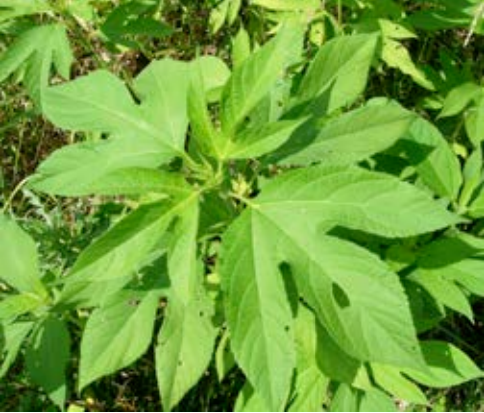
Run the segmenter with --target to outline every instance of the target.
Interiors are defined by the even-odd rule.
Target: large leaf
[[[103,293],[98,297],[94,297],[89,293],[92,288],[96,290],[105,283],[113,286],[112,281],[120,280],[120,284],[114,284],[115,289],[121,288],[133,273],[151,262],[157,255],[153,255],[154,250],[162,248],[161,243],[165,231],[170,223],[178,214],[182,213],[185,207],[191,203],[197,194],[187,191],[184,195],[180,195],[174,199],[141,206],[116,225],[109,231],[83,251],[69,273],[61,298],[63,304],[81,304],[86,301],[92,303],[103,298]],[[183,181],[180,186],[183,188]]]
[[[70,355],[70,340],[68,331],[65,322],[53,317],[48,317],[40,325],[31,340],[25,354],[27,371],[33,382],[43,388],[54,403],[63,409],[66,398],[67,387],[66,382],[66,370]]]
[[[211,319],[213,312],[212,304],[206,295],[202,283],[202,279],[197,257],[197,238],[199,219],[199,209],[197,201],[191,203],[180,216],[173,229],[171,242],[168,248],[168,268],[171,284],[167,309],[162,327],[159,334],[156,350],[156,365],[157,377],[163,406],[167,410],[171,410],[200,378],[208,366],[212,355],[215,337],[215,331]]]
[[[408,236],[432,231],[457,222],[457,218],[441,207],[423,192],[391,177],[354,168],[311,167],[287,173],[264,187],[260,196],[250,202],[251,208],[232,224],[223,241],[221,273],[226,306],[226,316],[231,335],[231,347],[238,362],[256,391],[272,409],[281,409],[287,397],[292,370],[295,366],[290,309],[278,265],[287,261],[296,273],[295,279],[304,298],[317,312],[319,318],[331,335],[346,352],[358,358],[419,367],[421,360],[409,307],[398,277],[374,256],[362,249],[344,241],[317,235],[315,229],[324,222],[327,227],[341,225],[389,237]],[[375,295],[382,299],[374,300]]]
[[[326,328],[329,334],[344,351],[351,356],[362,361],[379,361],[383,363],[420,368],[423,364],[407,299],[398,277],[387,268],[378,258],[367,251],[349,242],[307,231],[302,232],[293,226],[287,226],[282,223],[274,222],[271,235],[280,241],[272,248],[284,249],[284,260],[291,266],[300,293],[317,314],[319,320]]]
[[[118,294],[105,305],[93,312],[88,321],[82,336],[79,381],[79,391],[98,378],[108,375],[128,366],[145,353],[151,342],[155,317],[159,299],[159,293],[156,289],[148,292],[126,290]]]
[[[158,145],[152,141],[147,140],[115,139],[106,141],[90,142],[76,144],[64,147],[56,151],[39,166],[35,174],[29,183],[32,188],[46,193],[65,196],[108,195],[129,195],[150,192],[161,192],[170,191],[177,188],[170,174],[152,169],[160,164]]]
[[[459,161],[447,142],[437,128],[427,121],[420,118],[414,121],[410,127],[406,136],[402,143],[407,157],[414,166],[425,184],[434,191],[437,195],[447,197],[451,199],[456,199],[462,182],[462,176]]]
[[[152,151],[156,148],[160,163],[165,162],[178,155],[181,156],[183,151],[183,137],[172,135],[180,132],[162,124],[168,121],[166,112],[162,112],[158,118],[153,117],[153,111],[159,108],[159,101],[163,102],[159,96],[153,100],[146,96],[146,102],[142,101],[141,105],[137,105],[124,83],[111,73],[100,70],[62,85],[49,88],[45,97],[44,111],[46,115],[54,124],[65,129],[99,132],[109,133],[133,139],[137,144],[140,151],[144,150],[143,145],[147,145],[147,150]],[[146,77],[152,71],[147,68]],[[177,88],[177,82],[172,84]],[[184,89],[179,92],[183,95]],[[176,116],[170,112],[169,115]],[[184,116],[182,112],[179,116]]]
[[[414,117],[412,113],[404,109],[395,102],[387,101],[366,106],[347,113],[314,128],[314,137],[311,128],[303,128],[274,156],[283,158],[284,164],[305,165],[315,162],[323,162],[327,164],[351,164],[365,159],[392,146],[407,130]]]
[[[278,411],[284,408],[289,393],[292,375],[295,364],[295,352],[293,343],[292,316],[290,307],[286,296],[282,277],[277,267],[277,259],[273,245],[271,228],[259,216],[248,211],[231,226],[224,238],[221,268],[222,284],[225,296],[226,316],[231,336],[231,348],[239,365],[256,391],[264,400],[270,410]]]
[[[388,175],[368,171],[354,167],[343,168],[339,167],[314,166],[289,172],[275,179],[263,188],[261,195],[255,201],[255,207],[276,222],[282,223],[294,229],[299,226],[298,232],[309,231],[320,224],[331,225],[338,225],[368,232],[387,237],[406,237],[434,231],[459,222],[460,219],[435,202],[423,191]]]
[[[67,37],[65,27],[59,24],[43,25],[31,29],[21,35],[7,50],[0,58],[0,82],[20,69],[23,69],[22,78],[29,93],[38,106],[44,109],[44,101],[45,95],[49,82],[52,66],[63,78],[69,78],[70,67],[73,60],[72,54]]]
[[[457,385],[474,379],[483,377],[484,373],[474,363],[468,356],[456,347],[448,343],[437,341],[426,341],[420,344],[426,361],[429,368],[428,372],[416,371],[408,369],[403,370],[403,372],[418,382],[430,387],[443,388]]]
[[[303,105],[303,106],[317,104],[318,108],[312,107],[320,113],[328,113],[354,102],[363,91],[366,85],[369,69],[376,50],[378,36],[371,34],[360,34],[360,35],[336,37],[323,45],[309,67],[307,72],[303,79],[297,95],[296,106]]]
[[[215,332],[211,319],[212,313],[211,304],[204,295],[193,297],[186,305],[179,300],[175,299],[169,302],[162,328],[159,333],[155,352],[156,358],[156,370],[162,403],[165,410],[170,410],[178,403],[191,387],[195,385],[208,367],[212,355],[215,338]]]
[[[223,90],[221,112],[222,129],[226,135],[231,137],[250,112],[272,88],[289,62],[293,49],[298,48],[301,40],[299,27],[292,25],[285,25],[274,38],[244,61],[240,66],[235,69]]]
[[[45,297],[47,293],[40,279],[39,266],[36,246],[34,240],[26,233],[11,219],[4,215],[0,214],[0,279],[4,281],[14,288],[21,292],[33,293],[41,297]]]

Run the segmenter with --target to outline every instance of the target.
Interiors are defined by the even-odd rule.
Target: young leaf
[[[4,324],[3,321],[0,325],[2,328],[3,346],[0,346],[1,351],[0,354],[0,379],[3,378],[15,361],[22,345],[24,341],[34,326],[34,322],[18,322],[10,324]]]
[[[459,162],[449,145],[438,129],[430,123],[420,118],[412,123],[405,138],[402,142],[403,147],[407,157],[415,168],[426,185],[434,191],[437,195],[447,197],[451,199],[456,199],[462,182],[462,175]]]
[[[39,277],[39,267],[37,249],[34,240],[26,233],[11,219],[4,215],[0,214],[0,259],[1,263],[0,270],[0,279],[1,279],[20,292],[31,293],[35,294],[41,297],[46,297],[47,293]]]
[[[44,103],[45,95],[49,82],[52,66],[63,78],[69,78],[69,73],[73,58],[64,26],[59,24],[37,26],[22,34],[7,50],[0,58],[0,82],[22,68],[24,68],[22,78],[27,90],[34,101],[40,108],[44,109]]]
[[[260,127],[246,129],[238,135],[236,140],[231,142],[228,147],[226,157],[232,159],[236,159],[253,158],[261,156],[272,151],[289,139],[296,130],[305,120],[303,117],[301,120],[284,120],[263,125]]]
[[[159,291],[153,290],[148,292],[127,290],[119,293],[103,306],[95,310],[89,318],[83,333],[81,343],[80,371],[79,376],[79,392],[92,382],[102,377],[113,373],[128,366],[145,353],[151,342],[155,317],[159,299]]]
[[[312,10],[317,9],[320,5],[319,0],[307,0],[303,2],[296,0],[252,0],[251,3],[271,10],[280,11],[301,11]]]
[[[411,77],[413,81],[422,87],[431,91],[435,90],[435,87],[424,71],[415,64],[409,52],[402,43],[399,42],[390,38],[386,38],[383,40],[382,59],[389,67],[398,69],[403,73]]]
[[[0,301],[0,321],[8,323],[15,321],[19,316],[32,312],[38,308],[46,304],[39,296],[29,293],[25,293],[23,294],[9,295]]]
[[[398,139],[404,135],[415,116],[395,102],[389,101],[379,104],[369,105],[352,111],[331,120],[319,127],[314,127],[314,136],[311,136],[311,127],[303,128],[294,135],[293,139],[288,141],[275,155],[275,159],[282,157],[284,164],[307,165],[316,162],[341,165],[355,163],[365,159],[392,146]]]
[[[456,347],[448,343],[437,341],[426,341],[421,343],[422,351],[429,369],[429,372],[416,371],[404,368],[403,372],[410,377],[420,383],[430,387],[440,388],[444,388],[457,385],[474,379],[483,377],[483,373],[466,354]]]
[[[33,382],[43,388],[54,403],[62,409],[64,409],[67,388],[65,371],[70,357],[70,342],[69,333],[64,321],[58,319],[51,316],[45,319],[40,325],[32,338],[25,353],[27,371]]]
[[[173,175],[166,172],[147,168],[155,168],[160,164],[158,145],[150,140],[144,140],[138,139],[113,138],[107,141],[87,142],[66,146],[56,151],[39,166],[35,174],[29,182],[29,186],[36,190],[51,194],[66,196],[107,195],[132,195],[150,192],[173,193],[172,189],[176,190],[178,184],[173,182]]]
[[[287,66],[292,50],[300,44],[302,38],[299,28],[288,24],[281,29],[275,37],[247,59],[239,67],[234,70],[223,91],[221,106],[221,113],[222,129],[227,136],[232,136],[237,128],[251,111],[271,89]]]
[[[294,105],[299,106],[313,105],[318,102],[317,112],[321,114],[331,113],[335,110],[353,103],[363,91],[366,85],[369,69],[376,50],[378,37],[373,34],[361,34],[357,35],[336,37],[323,45],[310,65],[298,91],[297,98]]]

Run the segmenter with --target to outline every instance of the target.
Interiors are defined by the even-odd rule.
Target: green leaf
[[[25,294],[10,295],[0,301],[0,319],[3,322],[12,322],[20,316],[27,313],[32,312],[45,304],[44,300],[38,296],[30,293],[23,293]]]
[[[426,185],[434,191],[437,195],[447,197],[451,199],[456,199],[462,183],[462,175],[459,161],[447,142],[438,129],[426,120],[419,118],[414,121],[410,127],[407,135],[402,144],[407,157],[415,168]]]
[[[345,383],[342,383],[338,385],[337,389],[333,395],[330,407],[330,412],[355,412],[359,411],[358,395],[358,391]]]
[[[297,128],[306,120],[304,118],[300,120],[284,120],[263,125],[259,127],[246,129],[238,135],[235,141],[231,141],[228,147],[226,157],[232,159],[241,159],[258,157],[270,152],[277,148],[290,138]]]
[[[293,25],[287,24],[278,33],[274,38],[245,60],[240,66],[235,69],[223,90],[221,106],[221,119],[223,132],[228,136],[233,136],[236,130],[258,103],[267,95],[289,63],[292,49],[298,47],[301,40],[300,28]]]
[[[3,341],[3,346],[1,346],[0,359],[0,378],[3,378],[15,361],[22,345],[24,341],[34,326],[34,322],[18,322],[10,324],[5,324],[1,322]]]
[[[325,392],[329,381],[320,370],[318,367],[318,358],[324,358],[325,355],[318,351],[319,343],[317,332],[317,323],[314,315],[309,309],[299,304],[295,321],[296,364],[296,372],[293,392],[294,396],[290,404],[288,411],[297,412],[307,412],[322,411],[322,407],[325,396]]]
[[[341,349],[352,357],[362,361],[377,361],[394,365],[422,367],[422,360],[407,298],[397,276],[389,270],[383,262],[364,249],[346,241],[331,237],[309,233],[293,232],[295,228],[281,230],[273,233],[279,240],[287,239],[285,258],[293,270],[300,293],[317,314],[318,318]]]
[[[395,404],[394,400],[387,395],[383,392],[375,388],[364,392],[360,400],[359,411],[364,412],[399,412]]]
[[[314,166],[308,168],[300,169],[286,173],[275,179],[265,186],[261,194],[254,202],[255,207],[276,222],[283,223],[301,233],[305,231],[311,232],[315,228],[324,223],[328,225],[338,225],[387,237],[407,237],[434,231],[459,222],[459,218],[447,211],[424,192],[411,185],[387,175],[368,171],[354,167],[345,168],[339,167]]]
[[[65,371],[70,358],[70,340],[68,331],[65,322],[53,317],[48,317],[40,325],[31,340],[25,354],[27,371],[32,381],[43,388],[49,396],[52,401],[63,410],[66,399],[67,384]]]
[[[247,31],[246,31],[242,25],[239,30],[232,40],[232,44],[231,57],[234,68],[238,67],[250,56],[251,52],[251,46],[250,37]]]
[[[362,391],[351,387],[343,383],[338,386],[338,387],[336,392],[333,397],[330,410],[333,412],[394,412],[398,411],[393,401],[386,394],[375,388],[368,391]]]
[[[37,105],[44,110],[45,101],[44,101],[51,74],[52,66],[63,78],[69,78],[69,73],[73,58],[66,32],[65,27],[59,24],[45,25],[33,28],[22,34],[7,50],[0,58],[0,82],[4,80],[15,72],[22,69],[22,79],[29,94]]]
[[[296,360],[293,342],[292,319],[291,309],[286,297],[282,277],[277,268],[277,258],[274,253],[271,227],[256,214],[248,211],[234,222],[224,236],[221,267],[222,286],[225,296],[225,312],[231,336],[231,347],[238,364],[244,372],[257,393],[261,396],[269,409],[277,411],[284,408],[289,393],[292,375]]]
[[[316,9],[320,7],[320,2],[317,0],[307,0],[302,2],[299,0],[251,0],[251,4],[263,7],[271,10],[280,11],[303,11],[312,10]]]
[[[375,53],[378,37],[373,34],[361,34],[350,36],[341,36],[331,40],[323,45],[310,65],[303,79],[297,95],[295,106],[317,105],[317,111],[323,114],[330,113],[339,108],[349,105],[355,101],[364,90],[366,85],[369,69]]]
[[[442,109],[439,115],[440,118],[448,117],[457,115],[465,109],[471,102],[475,98],[481,93],[482,93],[481,89],[477,84],[468,82],[458,86],[452,89],[446,97],[444,101]]]
[[[0,22],[3,22],[7,20],[17,18],[23,16],[42,13],[50,11],[51,9],[47,1],[45,0],[31,0],[27,1],[23,0],[2,0],[0,7]]]
[[[166,119],[167,114],[171,116],[173,112],[161,112],[156,119],[152,112],[162,109],[163,99],[158,102],[159,96],[155,99],[150,96],[141,96],[145,99],[140,106],[135,103],[129,91],[121,80],[109,72],[103,70],[99,70],[88,75],[62,85],[50,88],[46,91],[44,110],[45,114],[55,125],[66,129],[108,133],[134,140],[139,146],[139,150],[149,150],[158,156],[160,163],[166,162],[183,152],[183,141],[180,136],[174,134],[180,132],[173,124]],[[139,93],[143,92],[142,81],[137,82]],[[177,115],[173,114],[174,119],[187,116],[183,112]],[[144,75],[141,79],[149,78],[150,70]],[[147,149],[142,149],[141,142],[146,145]],[[153,93],[156,95],[159,89],[155,89]],[[148,86],[153,89],[153,84]],[[176,126],[180,125],[174,121]]]
[[[468,235],[460,234],[456,237],[442,238],[429,244],[420,250],[417,263],[419,270],[429,277],[438,277],[461,285],[470,292],[480,296],[484,296],[484,262],[482,253],[484,246],[476,242],[481,240]]]
[[[467,317],[472,323],[474,320],[473,311],[467,295],[451,280],[446,279],[444,275],[438,271],[426,271],[422,269],[418,269],[408,276],[407,278],[423,287],[437,302]]]
[[[160,162],[157,145],[152,141],[148,141],[125,139],[112,139],[107,141],[89,142],[66,146],[56,151],[39,166],[35,174],[29,181],[29,186],[34,189],[46,193],[65,196],[108,195],[132,195],[150,192],[167,193],[173,193],[178,185],[172,174],[166,172],[147,168],[156,168]]]
[[[134,83],[134,89],[141,102],[140,109],[148,123],[169,141],[169,145],[179,150],[183,149],[188,122],[187,105],[187,97],[189,82],[189,65],[185,62],[177,61],[170,59],[165,59],[154,61],[137,76]]]
[[[147,350],[151,342],[156,313],[159,300],[159,292],[155,290],[146,292],[125,290],[119,293],[103,306],[95,310],[89,318],[83,333],[81,341],[81,349],[79,383],[79,391],[94,381],[128,366],[144,354]]]
[[[265,412],[269,411],[267,405],[262,397],[254,391],[254,390],[246,380],[244,385],[238,395],[235,403],[234,412]]]
[[[395,102],[390,101],[369,105],[349,112],[314,128],[314,138],[310,128],[301,128],[301,132],[294,135],[294,144],[291,140],[279,150],[284,164],[307,165],[316,162],[323,162],[327,164],[345,165],[358,162],[386,149],[393,145],[407,130],[414,117],[412,113],[404,109]],[[284,158],[285,151],[289,156]]]
[[[171,283],[167,309],[162,327],[159,333],[157,346],[155,351],[157,377],[163,406],[167,411],[176,406],[189,389],[196,384],[207,368],[211,359],[215,338],[215,331],[211,319],[213,315],[213,305],[205,293],[202,283],[202,276],[197,258],[197,238],[199,218],[199,209],[197,201],[191,203],[180,216],[173,229],[171,242],[168,249],[168,269]]]
[[[196,383],[200,379],[207,368],[211,359],[215,340],[215,332],[211,320],[212,312],[211,305],[205,296],[201,295],[191,299],[187,304],[183,304],[181,300],[176,299],[169,301],[163,325],[160,331],[155,351],[156,361],[156,372],[163,406],[165,410],[171,410]]]
[[[0,278],[20,292],[32,293],[41,297],[46,297],[47,293],[39,277],[40,276],[37,249],[34,240],[25,232],[11,219],[4,215],[0,214],[0,259],[1,263],[0,270]]]
[[[440,388],[444,388],[458,385],[468,381],[482,377],[483,373],[466,354],[451,344],[439,341],[426,341],[421,343],[421,347],[428,367],[428,372],[416,371],[408,369],[403,370],[404,373],[420,383],[430,387]]]
[[[381,58],[389,67],[394,68],[411,77],[413,81],[422,87],[431,91],[435,90],[435,87],[423,70],[414,63],[410,54],[406,47],[401,43],[390,38],[383,38],[383,46]]]
[[[476,105],[470,108],[465,119],[465,127],[470,140],[475,147],[478,147],[484,139],[484,92],[481,93],[478,99],[476,99]]]
[[[417,385],[406,379],[397,368],[387,365],[372,363],[371,367],[374,379],[377,384],[386,391],[399,399],[412,403],[427,405],[427,398]]]
[[[135,1],[135,0],[120,5],[112,10],[101,27],[101,31],[113,42],[123,45],[130,48],[143,48],[136,40],[136,36],[141,36],[157,38],[162,38],[171,34],[173,29],[159,20],[153,17],[157,10],[158,3],[154,0]]]
[[[143,205],[130,214],[83,251],[66,278],[66,285],[61,295],[61,300],[64,305],[81,304],[87,300],[91,302],[104,297],[92,297],[89,293],[91,288],[96,289],[104,283],[120,280],[120,284],[114,284],[114,288],[120,289],[136,271],[142,268],[157,257],[153,253],[153,251],[162,249],[162,241],[164,233],[174,218],[184,210],[196,197],[196,193],[188,192],[174,200],[168,200],[157,203]],[[181,181],[181,189],[185,185]]]

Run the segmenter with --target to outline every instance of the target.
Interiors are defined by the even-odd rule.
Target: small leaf
[[[449,343],[438,341],[426,341],[421,343],[422,351],[429,369],[427,373],[406,369],[403,372],[418,382],[430,387],[443,388],[455,386],[474,379],[483,377],[483,373],[466,354],[456,347]]]
[[[440,118],[448,117],[457,115],[461,112],[468,106],[471,101],[481,93],[481,88],[476,84],[468,82],[453,88],[445,98],[441,112],[439,115]]]
[[[381,58],[389,67],[398,69],[403,73],[410,76],[412,80],[422,87],[432,91],[436,89],[431,80],[426,76],[425,72],[414,63],[408,50],[403,44],[395,40],[388,38],[384,38],[383,43],[382,55]]]
[[[388,365],[378,364],[372,363],[371,368],[376,383],[382,388],[397,398],[412,403],[427,405],[427,399],[424,393],[419,388],[419,387],[401,375],[399,369]]]
[[[0,214],[0,258],[1,262],[0,271],[0,278],[20,292],[32,293],[42,297],[46,297],[47,293],[39,277],[39,265],[38,261],[37,248],[33,239],[25,232],[11,219],[4,215]]]
[[[222,98],[221,114],[222,128],[226,135],[232,136],[236,130],[255,106],[267,95],[273,86],[283,73],[289,62],[291,51],[301,43],[301,34],[299,28],[288,24],[281,29],[276,36],[248,58],[233,72],[223,91]]]
[[[282,156],[284,164],[307,165],[316,162],[323,162],[327,164],[345,165],[358,162],[385,150],[394,144],[407,130],[414,118],[413,114],[394,102],[389,101],[380,104],[368,105],[342,115],[319,126],[314,126],[314,136],[312,136],[311,127],[301,128],[301,131],[296,131],[294,138],[281,148],[279,152],[275,154],[276,159]]]
[[[81,341],[81,349],[79,383],[79,392],[92,382],[102,377],[113,373],[131,364],[146,352],[151,342],[156,312],[158,306],[159,294],[156,290],[145,293],[127,290],[119,293],[103,306],[95,310],[89,318],[83,333]]]
[[[55,404],[63,410],[65,405],[67,388],[66,377],[66,369],[70,356],[70,340],[68,331],[65,322],[53,317],[48,317],[40,325],[31,340],[25,354],[27,371],[33,382],[43,388]]]
[[[412,123],[405,138],[402,142],[403,147],[407,157],[415,168],[426,185],[434,191],[437,195],[447,197],[451,199],[456,199],[462,183],[462,175],[459,162],[456,156],[445,139],[437,128],[427,121],[423,119],[419,118]]]
[[[342,107],[349,105],[354,102],[363,91],[366,85],[369,69],[375,53],[378,37],[373,34],[361,34],[357,35],[336,37],[323,45],[309,67],[303,79],[297,95],[295,106],[318,105],[317,111],[321,114],[330,113]]]
[[[22,79],[29,94],[37,105],[44,111],[44,101],[51,74],[52,66],[63,78],[68,78],[73,58],[66,32],[64,25],[58,24],[51,25],[42,25],[31,29],[23,33],[7,50],[0,58],[0,82],[7,78],[15,72],[22,69]],[[0,21],[1,19],[1,9],[0,11]]]
[[[4,377],[12,365],[15,361],[24,341],[34,326],[34,322],[18,322],[10,324],[4,324],[2,320],[2,324],[0,324],[3,338],[3,346],[0,346],[1,351],[0,354],[0,378]]]

